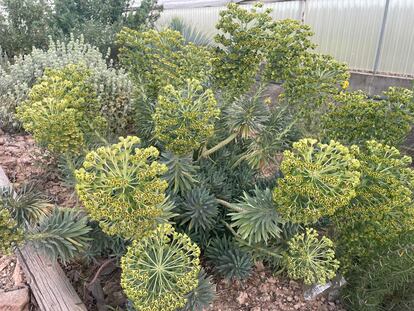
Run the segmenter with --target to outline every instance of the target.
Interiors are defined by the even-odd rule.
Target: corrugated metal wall
[[[408,76],[414,77],[414,0],[294,0],[270,3],[265,3],[264,8],[269,7],[273,9],[272,16],[276,19],[282,19],[289,18],[303,20],[306,24],[310,25],[315,33],[314,42],[318,44],[318,51],[334,56],[338,60],[347,62],[352,70],[373,72],[375,68],[377,73]],[[166,25],[174,17],[180,17],[187,23],[193,25],[212,37],[216,32],[215,25],[219,17],[219,13],[225,7],[203,7],[205,8],[168,9],[163,12],[159,21],[159,26]],[[382,44],[380,38],[383,22],[384,28]],[[387,1],[389,1],[388,12],[384,15]],[[375,66],[375,60],[378,55],[377,69]],[[247,9],[253,5],[244,5]]]

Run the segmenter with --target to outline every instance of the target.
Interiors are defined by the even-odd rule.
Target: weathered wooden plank
[[[40,253],[32,247],[28,246],[24,246],[16,251],[16,255],[18,256],[28,282],[41,311],[86,311],[86,308],[60,266],[56,261],[52,262],[50,258]],[[1,166],[0,167],[0,186],[10,186],[10,183]]]

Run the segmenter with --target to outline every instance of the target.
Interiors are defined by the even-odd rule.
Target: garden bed
[[[341,311],[345,310],[335,298],[329,299],[325,294],[312,301],[305,301],[303,297],[304,289],[302,285],[294,281],[290,281],[283,277],[275,277],[265,269],[256,267],[254,273],[249,279],[242,282],[232,282],[220,279],[216,279],[217,296],[209,310],[214,311],[240,310],[265,311],[277,310],[284,311],[296,310],[303,311]],[[15,186],[19,186],[29,179],[37,182],[47,196],[54,202],[62,206],[72,207],[76,205],[76,199],[72,190],[65,186],[57,177],[47,172],[47,159],[40,152],[30,135],[10,135],[4,133],[0,134],[0,163]],[[98,263],[89,265],[79,261],[62,266],[80,296],[89,310],[97,310],[96,300],[85,287],[85,283],[92,280],[97,270],[104,260]],[[105,303],[114,307],[123,305],[126,299],[122,292],[119,284],[120,270],[114,266],[109,266],[101,275],[101,280]],[[16,273],[16,256],[0,257],[0,290],[8,291],[17,288],[14,280]],[[37,310],[35,302],[31,305],[31,310]],[[2,263],[7,263],[6,267],[2,268]]]

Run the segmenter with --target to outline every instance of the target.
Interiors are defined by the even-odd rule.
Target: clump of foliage
[[[257,4],[250,12],[246,10],[234,3],[229,3],[227,9],[220,12],[220,19],[216,26],[220,33],[215,36],[215,42],[219,44],[215,52],[216,57],[213,62],[214,68],[213,74],[216,87],[226,91],[232,96],[243,94],[249,90],[253,84],[256,75],[264,57],[265,49],[265,42],[267,37],[266,30],[272,25],[272,19],[270,15],[270,10],[260,11],[261,4]]]
[[[267,61],[264,74],[265,74],[266,78],[278,82],[282,82],[289,79],[293,69],[294,70],[301,66],[301,57],[307,54],[307,51],[313,49],[315,46],[310,39],[313,33],[308,25],[304,25],[300,22],[296,20],[283,20],[275,21],[272,27],[267,44],[267,51],[266,59]]]
[[[181,19],[177,17],[174,17],[169,24],[168,27],[169,28],[176,31],[179,31],[185,40],[185,44],[192,43],[198,46],[209,46],[211,45],[211,41],[209,37],[204,33],[195,27],[192,26],[186,23]]]
[[[178,206],[177,210],[178,212],[177,220],[181,226],[186,225],[188,231],[203,232],[213,229],[216,224],[216,220],[219,212],[218,205],[215,197],[205,188],[197,187],[186,193],[181,201],[177,204]]]
[[[185,235],[180,233],[175,232],[171,225],[161,225],[154,231],[153,231],[144,238],[133,241],[121,263],[122,270],[121,284],[126,294],[133,303],[135,308],[143,311],[158,310],[174,311],[178,308],[184,307],[186,303],[186,295],[196,289],[198,285],[198,276],[200,271],[199,262],[200,249]]]
[[[360,175],[359,168],[359,162],[348,148],[332,140],[329,144],[318,143],[316,139],[303,139],[298,142],[294,143],[292,151],[285,151],[281,169],[284,177],[278,180],[277,186],[274,190],[274,199],[281,207],[280,212],[286,219],[295,223],[303,223],[307,224],[317,222],[321,217],[333,215],[336,210],[343,208],[348,205],[350,201],[356,194],[355,189],[359,182]]]
[[[202,311],[206,309],[211,304],[215,297],[215,287],[211,276],[208,276],[203,269],[201,269],[198,276],[198,286],[189,293],[186,297],[187,301],[182,311]]]
[[[397,146],[403,143],[411,129],[414,119],[413,92],[407,89],[399,88],[391,88],[384,94],[386,99],[377,100],[373,99],[369,99],[367,95],[361,91],[349,93],[341,93],[335,97],[335,103],[325,117],[323,126],[328,137],[338,140],[346,144],[354,144],[362,146],[369,140],[373,139],[388,145]]]
[[[8,56],[12,58],[20,54],[29,54],[33,47],[40,48],[46,47],[49,41],[48,37],[52,32],[51,18],[52,10],[47,0],[3,0],[1,3],[2,9],[0,12],[0,46],[7,52]]]
[[[274,204],[271,190],[268,188],[264,190],[255,187],[254,195],[251,195],[245,192],[239,203],[232,204],[231,207],[233,210],[229,215],[231,216],[232,226],[237,228],[237,232],[238,236],[249,243],[266,243],[273,238],[281,239],[283,228],[286,222],[280,215]]]
[[[22,242],[24,238],[23,239],[23,234],[22,230],[18,227],[17,222],[12,218],[9,210],[5,208],[1,204],[0,213],[0,233],[2,238],[2,242],[0,248],[0,252],[5,255],[10,255],[15,247],[19,246]]]
[[[235,279],[240,280],[248,278],[252,272],[252,267],[253,263],[250,255],[239,247],[237,245],[233,239],[224,236],[224,237],[212,240],[206,250],[205,257],[206,255],[207,260],[213,267],[216,272],[221,276],[227,279]]]
[[[159,154],[155,147],[141,148],[135,147],[141,142],[138,137],[130,136],[126,138],[121,137],[119,143],[106,147],[101,147],[87,154],[81,169],[77,170],[75,174],[77,179],[76,189],[80,199],[93,220],[98,221],[104,232],[110,235],[120,235],[127,238],[142,237],[154,230],[163,217],[163,205],[166,199],[165,192],[168,183],[159,177],[167,170],[165,165],[155,161]]]
[[[291,77],[287,78],[283,85],[284,91],[279,99],[285,99],[291,108],[293,109],[300,119],[299,125],[301,123],[300,131],[306,136],[321,136],[322,129],[320,119],[326,112],[328,106],[333,100],[334,96],[338,94],[343,87],[347,87],[350,74],[346,65],[338,62],[330,56],[313,53],[308,53],[301,56],[299,61],[299,65],[291,69],[290,73]]]
[[[179,155],[185,155],[198,148],[208,140],[214,133],[214,122],[220,113],[212,90],[208,89],[204,89],[200,82],[196,80],[188,80],[186,87],[182,90],[177,90],[171,85],[166,86],[160,93],[153,117],[155,126],[155,137],[162,142],[167,150]]]
[[[342,263],[344,269],[351,267],[355,262],[362,263],[389,241],[394,239],[401,234],[414,228],[414,210],[412,198],[414,187],[414,171],[410,168],[411,158],[407,156],[402,156],[396,148],[381,144],[375,141],[369,141],[362,152],[356,155],[361,164],[361,183],[356,189],[356,195],[347,207],[336,212],[334,219],[336,225],[338,250],[338,256]]]
[[[413,247],[414,236],[412,231],[408,231],[394,239],[382,249],[378,249],[368,264],[358,265],[352,274],[348,276],[349,287],[345,289],[343,295],[350,308],[357,311],[373,311],[384,310],[407,311],[411,310],[413,305],[412,286],[412,280],[414,276],[414,245]]]
[[[58,154],[77,154],[81,153],[88,143],[92,142],[96,132],[102,132],[106,122],[104,118],[99,116],[100,104],[91,84],[87,82],[90,75],[90,71],[82,67],[74,65],[69,65],[59,70],[47,69],[41,80],[33,86],[25,103],[18,107],[17,112],[18,117],[23,124],[25,129],[32,134],[38,144],[45,147],[53,153]]]
[[[81,65],[90,70],[90,76],[88,80],[91,84],[101,103],[101,113],[108,121],[108,125],[113,132],[124,131],[131,122],[131,113],[133,109],[132,100],[132,83],[123,69],[114,69],[112,61],[102,55],[98,49],[84,42],[83,36],[76,40],[73,36],[68,42],[50,41],[48,50],[33,49],[31,53],[14,59],[13,63],[7,62],[0,66],[0,103],[0,128],[10,130],[17,130],[21,129],[21,123],[16,119],[15,112],[17,106],[24,102],[27,98],[32,86],[42,77],[46,68],[53,69],[61,69],[71,64]]]
[[[3,0],[2,5],[2,11],[0,11],[0,44],[7,52],[10,57],[31,53],[32,47],[43,49],[49,45],[49,37],[58,38],[65,41],[72,35],[84,35],[87,42],[97,47],[105,54],[110,48],[115,56],[116,53],[115,36],[125,26],[136,29],[143,29],[154,26],[155,21],[159,18],[162,6],[157,5],[157,0],[143,0],[138,8],[131,8],[129,0],[122,0],[107,1],[99,0],[56,0],[52,1],[36,0]]]
[[[330,279],[334,277],[339,267],[339,261],[335,259],[335,252],[333,248],[333,242],[325,236],[322,236],[319,240],[317,231],[313,229],[307,228],[305,233],[300,233],[294,236],[288,243],[289,247],[284,258],[288,274],[293,279],[303,279],[306,284],[324,284]]]
[[[15,248],[25,244],[29,244],[42,251],[53,259],[58,258],[65,262],[84,252],[87,248],[89,244],[88,232],[91,230],[87,224],[88,218],[76,209],[70,209],[55,207],[54,208],[37,192],[36,188],[31,185],[26,185],[14,192],[11,188],[0,188],[0,227],[2,238],[1,253],[11,253]]]
[[[173,195],[180,193],[184,194],[190,191],[193,187],[199,183],[197,179],[197,173],[200,167],[193,163],[192,156],[177,156],[169,152],[162,154],[161,161],[167,166],[168,170],[163,177],[167,180],[169,187],[167,191]]]
[[[121,47],[120,50],[120,61],[128,69],[132,79],[138,84],[144,84],[144,89],[148,97],[153,100],[157,98],[160,92],[165,86],[170,85],[174,87],[185,87],[187,80],[194,79],[203,82],[207,79],[211,66],[211,57],[210,53],[206,48],[195,45],[191,43],[185,44],[185,40],[179,32],[170,29],[166,29],[161,31],[151,30],[141,32],[126,28],[124,28],[118,36],[118,43]]]

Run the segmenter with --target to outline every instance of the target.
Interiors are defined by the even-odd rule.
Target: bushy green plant
[[[229,213],[232,221],[232,226],[238,228],[236,229],[238,236],[249,243],[266,243],[273,238],[281,238],[283,227],[286,221],[282,219],[279,212],[275,207],[270,189],[261,190],[256,187],[252,196],[245,192],[242,199],[237,203],[230,205],[235,210]]]
[[[403,143],[411,129],[414,120],[413,116],[414,108],[412,101],[413,97],[413,92],[407,89],[397,88],[390,88],[385,94],[385,99],[379,100],[368,99],[368,95],[360,91],[349,93],[341,93],[335,97],[335,103],[324,118],[323,126],[329,138],[335,139],[347,144],[355,144],[363,146],[365,141],[373,139],[389,145],[397,146]]]
[[[171,20],[171,21],[168,26],[168,28],[173,29],[171,30],[179,31],[185,40],[185,44],[192,43],[199,46],[209,46],[211,45],[211,41],[207,34],[206,34],[195,27],[191,26],[191,25],[186,23],[181,19],[177,17],[176,17]]]
[[[232,238],[225,237],[212,239],[206,250],[205,255],[207,260],[213,267],[215,272],[227,279],[237,279],[239,280],[248,278],[251,274],[252,270],[252,258],[248,253],[239,248]]]
[[[18,130],[22,126],[15,116],[15,108],[26,100],[31,88],[43,74],[46,68],[55,69],[60,69],[70,64],[78,64],[87,67],[90,71],[89,80],[101,103],[101,112],[108,121],[109,128],[116,133],[123,130],[131,123],[132,101],[132,83],[123,69],[115,69],[112,65],[112,61],[104,57],[97,48],[85,43],[83,37],[76,39],[72,37],[68,42],[50,41],[48,50],[34,49],[29,54],[15,58],[13,64],[9,63],[0,66],[0,128],[11,130]]]
[[[205,188],[198,187],[192,189],[186,193],[181,201],[178,205],[177,211],[177,220],[181,227],[185,225],[187,231],[204,232],[212,229],[215,227],[219,210],[218,209],[218,204],[214,196]]]
[[[15,192],[11,187],[7,188],[0,188],[0,194],[1,202],[11,213],[11,217],[16,220],[19,226],[26,227],[30,226],[30,224],[36,223],[43,217],[50,213],[52,208],[51,204],[48,204],[46,197],[42,194],[34,183],[29,183],[21,185]]]
[[[361,164],[361,183],[356,189],[356,195],[345,208],[337,210],[333,218],[337,233],[337,253],[345,271],[354,264],[363,262],[367,260],[388,242],[407,231],[414,230],[414,207],[412,199],[414,188],[414,171],[410,168],[411,158],[407,156],[402,156],[396,148],[381,144],[375,141],[369,141],[361,152],[355,156]]]
[[[54,208],[50,215],[41,218],[38,224],[29,227],[27,237],[28,243],[34,246],[52,258],[55,259],[59,258],[61,261],[65,262],[84,252],[87,248],[89,244],[88,234],[91,228],[88,225],[88,218],[82,213],[80,211],[73,208],[69,209],[65,208]]]
[[[412,294],[412,280],[414,276],[414,235],[412,231],[399,236],[382,249],[378,249],[375,254],[370,260],[368,264],[364,264],[356,267],[352,274],[348,276],[348,286],[344,289],[343,294],[344,299],[352,310],[361,311],[384,311],[388,310],[399,311],[407,311],[411,310],[413,301]]]
[[[46,148],[55,154],[77,154],[81,153],[88,143],[93,142],[95,133],[103,132],[106,121],[103,117],[99,116],[100,106],[97,95],[94,91],[92,85],[86,81],[91,74],[89,70],[75,65],[69,65],[61,69],[55,70],[47,69],[43,77],[34,85],[29,94],[28,99],[25,103],[18,107],[17,112],[18,117],[27,131],[32,134],[37,143]]]
[[[213,301],[215,297],[215,286],[213,282],[212,277],[206,274],[203,269],[201,269],[198,278],[198,286],[194,289],[186,296],[187,300],[185,307],[179,311],[202,311],[206,309]]]
[[[316,230],[307,228],[305,233],[300,233],[294,236],[288,243],[288,249],[284,257],[284,263],[286,267],[288,275],[293,279],[303,279],[306,284],[324,284],[330,279],[334,277],[339,267],[339,261],[335,259],[335,255],[333,242],[324,235],[320,239]]]
[[[230,97],[237,96],[248,91],[254,83],[255,77],[263,60],[266,46],[267,32],[272,23],[269,9],[260,11],[261,4],[257,4],[251,11],[246,10],[240,6],[234,3],[229,3],[226,10],[220,11],[220,18],[216,26],[220,33],[215,36],[215,41],[218,45],[215,52],[215,57],[213,61],[213,74],[216,87],[229,94]]]
[[[222,118],[225,124],[229,131],[244,139],[251,138],[257,136],[265,127],[266,122],[269,120],[270,110],[269,106],[265,104],[262,95],[262,89],[260,89],[251,96],[248,95],[242,96],[225,107]]]
[[[41,48],[45,48],[48,43],[48,37],[52,32],[51,18],[52,14],[52,7],[48,1],[44,0],[3,0],[1,3],[2,10],[0,12],[0,46],[7,52],[8,56],[12,58],[21,54],[31,53],[32,47]]]
[[[322,131],[320,121],[321,116],[326,112],[328,104],[332,102],[333,96],[339,94],[341,88],[348,85],[349,74],[347,66],[334,60],[331,56],[312,53],[308,53],[300,57],[299,65],[291,69],[290,75],[283,84],[284,91],[279,98],[284,99],[301,118],[301,131],[306,135],[319,136]]]
[[[193,163],[191,156],[177,156],[171,153],[167,152],[162,155],[161,161],[166,165],[168,169],[164,176],[168,183],[168,192],[174,195],[179,193],[184,194],[191,190],[195,185],[199,183],[197,179],[197,172],[200,167]]]
[[[54,260],[58,258],[64,262],[69,260],[82,253],[87,249],[89,240],[88,235],[90,228],[87,224],[88,220],[87,217],[76,209],[68,209],[56,207],[52,209],[50,204],[31,186],[24,186],[15,193],[9,188],[4,188],[0,189],[0,233],[3,241],[0,250],[4,253],[10,253],[16,247],[27,244],[43,251]]]
[[[310,52],[308,51],[312,49],[316,46],[309,40],[313,33],[308,25],[303,25],[300,21],[287,19],[285,20],[275,21],[272,27],[267,45],[267,61],[264,74],[265,74],[266,78],[278,82],[282,82],[290,78],[290,73],[300,66],[301,57]]]
[[[182,89],[176,89],[171,85],[167,85],[160,93],[153,117],[155,126],[155,137],[162,142],[167,150],[179,155],[185,155],[198,148],[208,140],[214,133],[214,121],[219,115],[220,111],[217,107],[217,103],[212,90],[203,88],[202,84],[196,80],[188,80],[186,86]]]
[[[121,264],[122,269],[121,284],[127,296],[133,303],[136,309],[144,311],[160,310],[171,311],[184,307],[186,303],[186,296],[198,287],[198,277],[200,270],[200,260],[199,262],[200,251],[198,247],[192,243],[188,236],[175,232],[171,225],[160,225],[155,231],[151,231],[145,238],[133,241],[126,254],[122,259]]]
[[[210,53],[206,48],[197,46],[192,43],[186,44],[181,34],[177,31],[166,29],[161,31],[151,30],[141,32],[126,28],[124,28],[118,36],[118,43],[120,46],[120,61],[129,72],[134,82],[138,84],[143,84],[148,97],[153,100],[157,99],[160,92],[165,86],[170,85],[174,87],[185,87],[186,81],[194,79],[204,82],[208,77],[208,75],[211,70],[211,57]]]
[[[0,246],[0,252],[4,255],[10,255],[13,251],[15,247],[19,246],[23,242],[24,238],[22,229],[18,227],[17,221],[13,219],[9,210],[4,207],[0,200],[0,234],[2,242]]]
[[[318,143],[316,139],[303,139],[293,144],[293,151],[285,151],[281,169],[284,177],[278,180],[277,186],[274,190],[274,200],[281,206],[280,212],[286,219],[295,223],[316,223],[321,217],[333,215],[336,210],[346,207],[350,201],[356,194],[355,189],[359,182],[360,175],[359,168],[359,162],[348,148],[332,140],[329,144]]]
[[[110,235],[120,235],[126,238],[140,238],[150,233],[162,219],[164,212],[163,207],[166,199],[165,192],[168,183],[159,177],[168,169],[165,165],[156,161],[159,153],[155,147],[137,148],[140,138],[130,136],[126,138],[121,137],[119,143],[106,147],[101,147],[87,154],[82,168],[76,171],[77,184],[76,189],[80,199],[84,205],[92,219],[98,221],[104,232]]]

